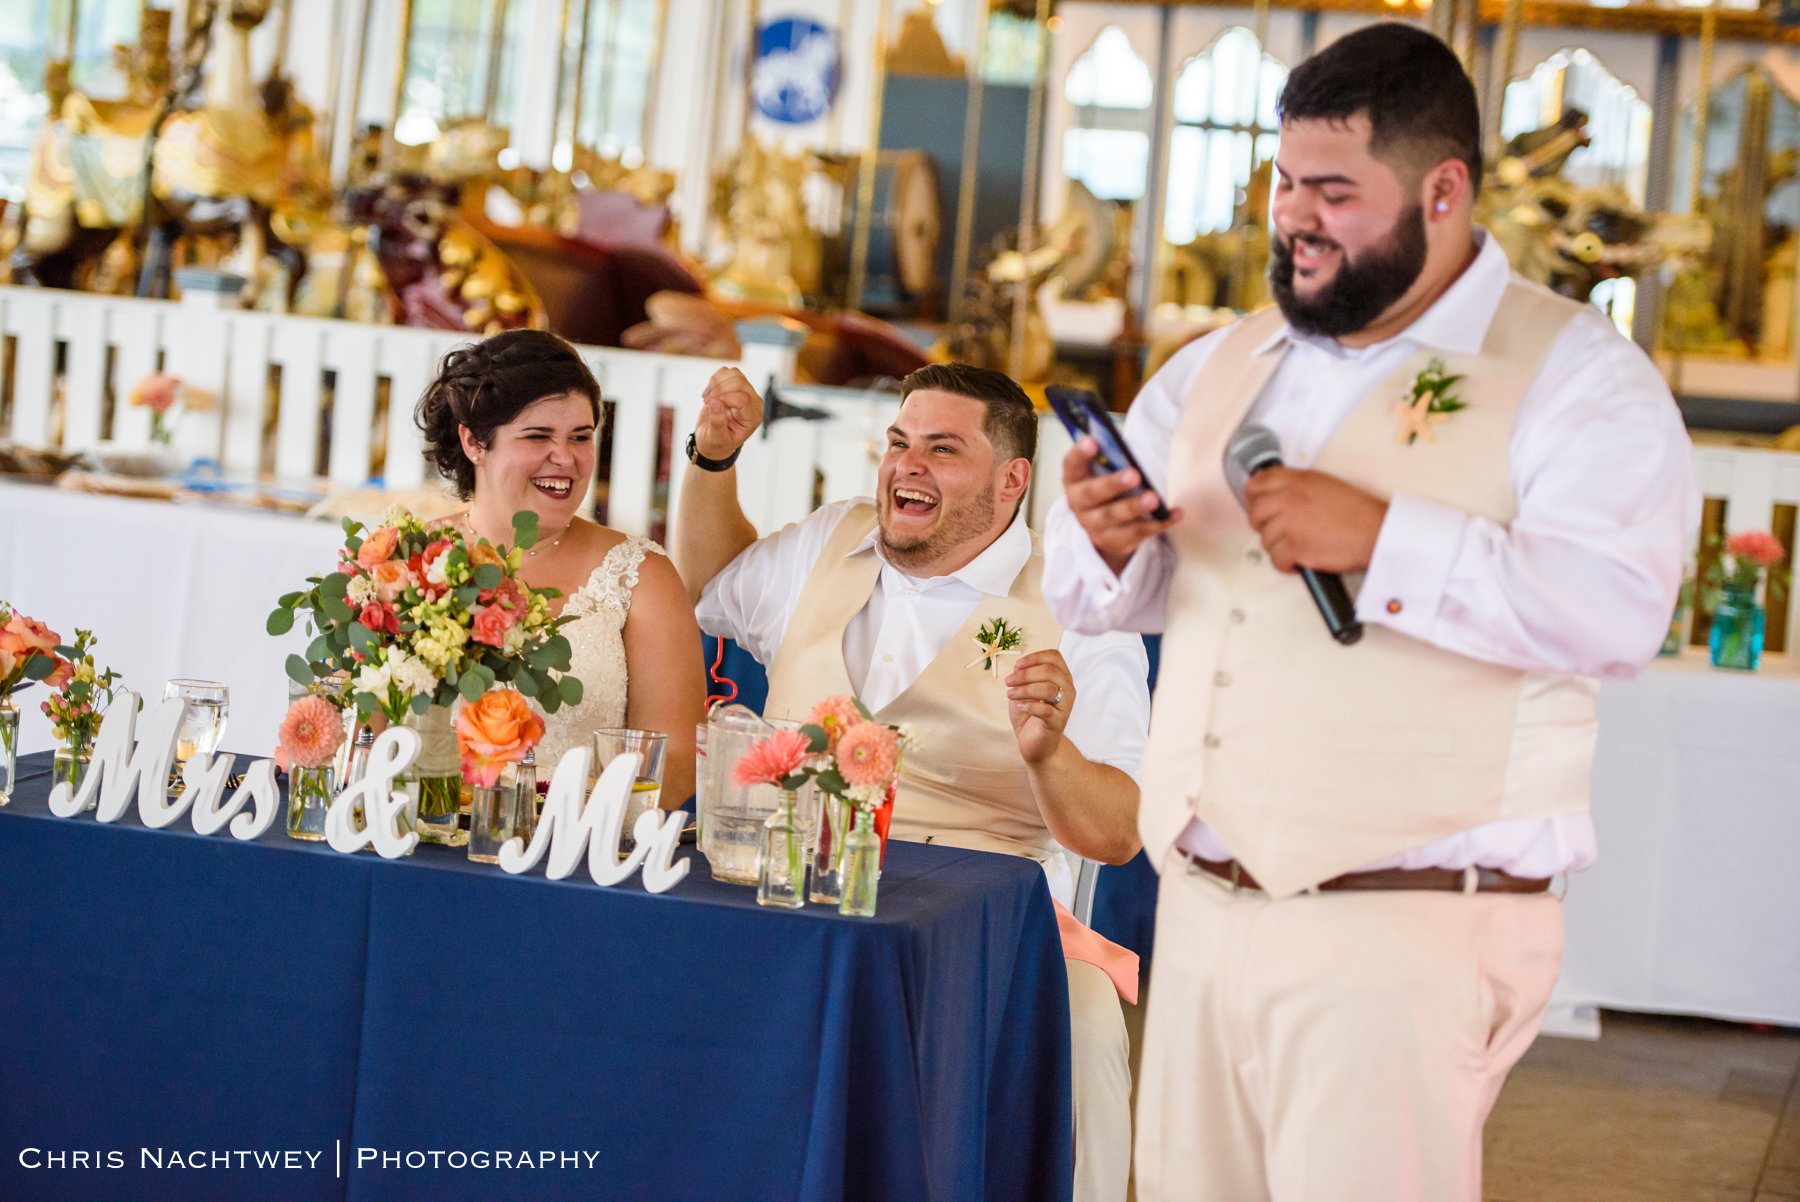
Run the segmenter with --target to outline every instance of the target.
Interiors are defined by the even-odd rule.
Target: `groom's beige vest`
[[[1034,532],[1031,556],[1004,598],[984,596],[963,626],[909,688],[874,715],[880,722],[916,727],[919,742],[903,756],[890,833],[894,838],[1045,859],[1050,840],[1012,730],[1003,680],[967,665],[980,654],[973,638],[985,620],[1000,616],[1024,632],[1020,653],[1057,648],[1063,632],[1041,596],[1042,555]],[[841,650],[845,628],[878,587],[882,562],[873,547],[854,551],[876,527],[876,509],[864,504],[851,509],[835,528],[805,585],[769,671],[768,717],[800,720],[824,697],[853,693]],[[1002,679],[1016,660],[1003,659]]]
[[[1382,858],[1497,820],[1550,818],[1585,812],[1595,736],[1594,680],[1509,669],[1456,654],[1371,623],[1356,646],[1342,647],[1329,637],[1301,579],[1274,570],[1221,472],[1225,446],[1286,353],[1286,340],[1259,351],[1283,325],[1279,311],[1270,308],[1244,319],[1220,344],[1197,378],[1170,445],[1168,500],[1187,512],[1169,536],[1178,557],[1168,596],[1160,681],[1143,768],[1141,832],[1157,865],[1192,818],[1204,819],[1271,895],[1285,896]],[[1507,526],[1517,513],[1508,452],[1517,409],[1553,343],[1581,306],[1515,276],[1507,288],[1477,356],[1417,352],[1350,413],[1311,466],[1385,498],[1397,493],[1438,502]],[[1468,406],[1432,427],[1435,440],[1401,444],[1397,403],[1434,356],[1463,377],[1455,392]]]

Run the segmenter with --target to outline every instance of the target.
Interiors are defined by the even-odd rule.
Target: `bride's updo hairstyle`
[[[585,363],[568,342],[546,331],[519,329],[506,331],[445,355],[438,375],[425,392],[417,408],[416,421],[424,435],[426,456],[466,501],[474,494],[475,468],[462,446],[458,428],[466,425],[478,446],[491,447],[495,429],[514,421],[525,408],[543,398],[567,393],[585,395],[593,412],[597,434],[600,421],[600,388]]]

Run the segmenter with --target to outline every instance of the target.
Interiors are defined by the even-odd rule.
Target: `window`
[[[1098,35],[1092,47],[1073,64],[1065,84],[1065,97],[1076,109],[1073,126],[1065,131],[1062,158],[1064,176],[1081,181],[1098,199],[1135,200],[1144,196],[1153,87],[1150,71],[1119,26],[1108,26]]]
[[[1236,27],[1225,32],[1207,49],[1184,64],[1172,89],[1174,125],[1169,144],[1169,175],[1163,234],[1170,243],[1185,244],[1199,235],[1231,229],[1244,190],[1257,167],[1274,157],[1277,144],[1276,102],[1289,71],[1275,59],[1263,53],[1251,31]]]

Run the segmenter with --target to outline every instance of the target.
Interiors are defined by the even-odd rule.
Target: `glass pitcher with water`
[[[753,886],[758,882],[757,852],[765,819],[778,807],[780,791],[772,785],[742,786],[732,780],[737,763],[753,744],[780,729],[798,729],[798,723],[762,718],[743,705],[716,706],[709,715],[705,739],[704,777],[698,790],[700,850],[710,864],[714,879]],[[796,814],[805,824],[809,851],[816,828],[818,808],[816,790],[809,785],[799,792]]]

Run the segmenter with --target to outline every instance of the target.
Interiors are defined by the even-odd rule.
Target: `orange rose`
[[[0,632],[0,649],[14,653],[29,652],[53,653],[61,638],[43,624],[21,613],[15,612],[11,619]]]
[[[154,373],[145,377],[130,391],[129,402],[132,406],[149,408],[160,415],[171,408],[179,396],[182,386],[178,377],[165,373]]]
[[[490,563],[505,569],[505,561],[496,548],[484,540],[480,540],[468,547],[468,557],[471,569]]]
[[[385,526],[376,529],[369,534],[358,549],[356,557],[358,563],[365,568],[371,568],[391,558],[398,544],[400,534],[396,528]]]
[[[370,568],[369,573],[376,586],[378,596],[384,603],[393,604],[413,581],[406,563],[396,560],[388,560],[376,564]]]
[[[60,689],[72,679],[74,674],[74,666],[70,661],[57,656],[53,656],[55,667],[45,681],[46,686],[53,689]]]
[[[545,731],[543,720],[532,711],[522,695],[511,689],[497,689],[484,694],[475,702],[463,705],[455,724],[464,781],[480,787],[493,789],[504,766],[522,760],[526,751],[538,744]]]

